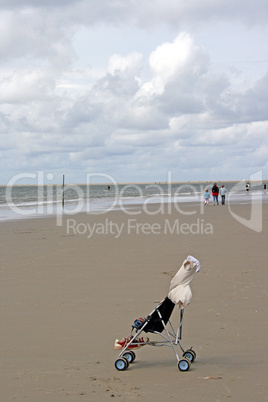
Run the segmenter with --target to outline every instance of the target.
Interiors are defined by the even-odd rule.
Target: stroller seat
[[[161,333],[164,329],[164,327],[162,321],[162,319],[166,325],[168,322],[175,306],[175,305],[167,296],[162,303],[158,306],[152,314],[147,317],[148,323],[144,326],[143,331],[147,333],[150,332],[152,333],[157,332]]]

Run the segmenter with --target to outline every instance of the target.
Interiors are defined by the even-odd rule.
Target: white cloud
[[[205,65],[208,61],[204,51],[194,44],[193,38],[187,33],[183,32],[175,38],[172,43],[164,43],[157,47],[150,55],[149,63],[153,78],[150,82],[145,82],[136,97],[138,98],[149,97],[163,94],[168,83],[169,84],[173,85],[184,81],[185,76],[202,74],[206,69]],[[199,67],[203,64],[202,68]]]
[[[45,99],[51,94],[54,87],[53,77],[51,75],[48,71],[33,70],[22,70],[18,71],[6,72],[0,81],[0,103],[26,103],[30,101],[36,101],[40,100]]]

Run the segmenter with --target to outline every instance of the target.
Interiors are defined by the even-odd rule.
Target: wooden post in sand
[[[64,180],[64,174],[63,177],[63,186],[62,199],[62,207],[64,210],[64,183],[65,185]]]

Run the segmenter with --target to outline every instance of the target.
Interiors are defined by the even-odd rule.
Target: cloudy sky
[[[0,184],[7,184],[16,175],[24,176],[41,171],[50,182],[60,183],[64,173],[67,183],[85,183],[89,173],[98,181],[103,181],[99,175],[110,175],[119,182],[167,181],[169,171],[174,181],[203,180],[232,180],[249,179],[252,174],[262,171],[264,179],[268,179],[268,6],[267,0],[115,0],[0,0]]]

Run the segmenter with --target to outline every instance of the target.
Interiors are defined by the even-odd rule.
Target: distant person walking
[[[248,182],[246,185],[246,192],[248,193],[250,188],[250,184]]]
[[[212,188],[212,193],[214,205],[215,205],[216,202],[218,206],[219,205],[218,198],[219,193],[219,189],[217,185],[217,183],[214,183],[214,184]]]
[[[265,194],[266,192],[266,184],[264,182],[263,190]]]
[[[220,192],[221,198],[221,205],[225,205],[225,198],[227,190],[226,189],[224,186],[225,185],[222,185],[219,192]]]
[[[204,198],[204,203],[205,205],[209,205],[210,192],[209,194],[208,189],[205,189]]]

